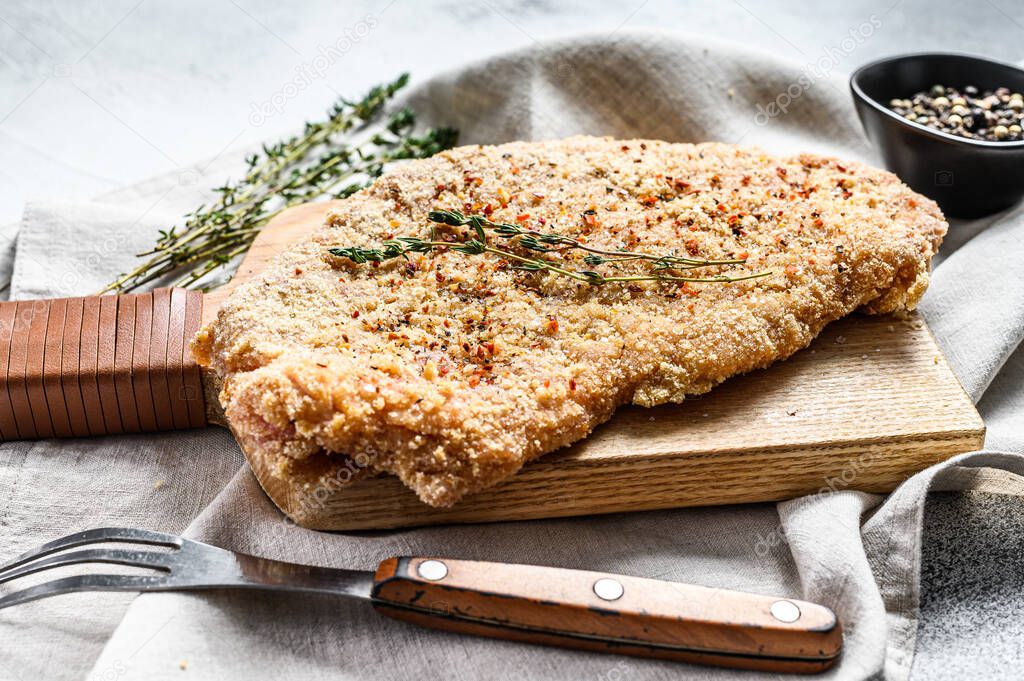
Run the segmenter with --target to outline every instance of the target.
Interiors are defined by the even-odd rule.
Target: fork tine
[[[26,552],[0,567],[0,573],[33,560],[65,549],[72,548],[92,543],[113,542],[130,542],[179,548],[182,544],[182,538],[169,534],[133,528],[123,528],[112,527],[88,530],[72,534],[47,543],[33,550]]]
[[[45,570],[65,566],[86,563],[106,563],[159,569],[169,573],[170,569],[167,553],[151,551],[110,549],[102,548],[100,549],[88,549],[61,554],[27,562],[11,568],[0,569],[0,584],[10,581],[17,578]]]
[[[143,576],[100,574],[90,574],[62,578],[41,584],[0,597],[0,609],[52,596],[83,591],[143,591],[157,589],[166,583],[166,576]]]

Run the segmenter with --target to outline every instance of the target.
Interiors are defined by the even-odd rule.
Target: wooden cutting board
[[[381,476],[344,484],[359,471],[355,462],[339,470],[329,483],[300,487],[284,484],[247,454],[256,476],[273,501],[300,526],[329,530],[379,529],[439,523],[511,520],[776,500],[845,489],[886,492],[914,473],[945,458],[982,447],[985,427],[919,315],[902,318],[855,315],[829,326],[809,348],[769,368],[727,381],[708,395],[653,409],[625,407],[584,441],[530,463],[512,479],[443,511],[428,507],[392,476]],[[259,235],[229,284],[205,296],[176,290],[130,296],[0,303],[0,377],[6,377],[6,391],[0,390],[0,434],[5,439],[167,429],[202,425],[202,410],[210,422],[222,424],[215,377],[199,373],[186,345],[199,323],[213,320],[222,301],[236,286],[258,273],[272,257],[319,226],[334,202],[299,205],[280,214]]]

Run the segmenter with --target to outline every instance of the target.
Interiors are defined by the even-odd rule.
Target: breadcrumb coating
[[[807,346],[826,324],[861,308],[875,314],[912,309],[927,287],[930,261],[948,227],[937,206],[882,170],[809,154],[783,158],[729,145],[576,137],[558,141],[463,147],[400,166],[345,202],[318,231],[277,258],[261,275],[239,288],[193,342],[194,354],[224,380],[220,399],[231,426],[250,456],[260,457],[281,477],[307,487],[333,466],[359,461],[365,473],[394,473],[429,505],[444,507],[513,475],[525,462],[583,438],[624,403],[655,406],[705,392],[731,376],[764,367]],[[744,274],[771,270],[769,277],[733,283],[640,282],[593,286],[547,272],[518,272],[496,256],[436,252],[362,266],[328,254],[329,247],[378,246],[387,238],[428,234],[427,212],[452,209],[579,238],[596,247],[747,261],[742,266],[702,268],[687,275]],[[610,270],[586,266],[577,251],[550,255],[577,269]],[[643,264],[627,264],[622,273],[641,273]]]

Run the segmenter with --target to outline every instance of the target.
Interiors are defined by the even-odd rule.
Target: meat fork
[[[80,532],[52,541],[0,567],[0,584],[48,569],[81,564],[104,563],[153,569],[153,575],[91,574],[63,577],[0,596],[0,609],[55,595],[84,591],[166,591],[238,588],[333,594],[368,600],[381,614],[428,627],[524,642],[740,668],[790,672],[818,672],[829,668],[840,656],[843,631],[832,610],[818,604],[679,583],[596,572],[517,564],[468,561],[431,557],[386,558],[374,572],[293,564],[239,553],[169,534],[131,528],[102,528]],[[129,549],[103,547],[69,551],[79,547],[112,542],[136,545]],[[143,546],[161,546],[169,551],[145,550]]]

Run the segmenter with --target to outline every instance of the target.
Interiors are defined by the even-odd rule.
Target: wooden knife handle
[[[146,294],[0,302],[0,438],[6,440],[82,436],[178,429],[203,426],[207,422],[199,367],[193,359],[187,345],[200,326],[203,294],[183,289],[159,289]]]
[[[372,596],[376,609],[385,615],[427,627],[533,643],[746,669],[808,673],[826,670],[838,659],[842,646],[842,628],[830,608],[807,602],[628,576],[538,566],[401,556],[383,561],[376,572]]]

